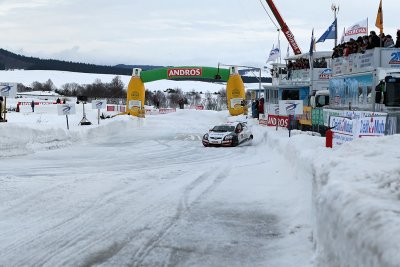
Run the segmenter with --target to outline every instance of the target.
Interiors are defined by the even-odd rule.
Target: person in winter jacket
[[[396,48],[400,48],[400,28],[397,32],[397,34],[395,46]]]
[[[262,98],[264,97],[260,98],[259,103],[258,110],[259,114],[264,114],[264,98]]]

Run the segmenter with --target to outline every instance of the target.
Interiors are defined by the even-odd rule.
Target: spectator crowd
[[[400,48],[400,31],[398,29],[395,43],[391,35],[386,35],[382,33],[378,36],[375,31],[370,31],[370,35],[360,36],[355,40],[352,37],[349,42],[347,42],[337,45],[333,50],[332,58],[336,58],[356,53],[363,53],[367,50],[372,49],[378,47],[393,47]]]

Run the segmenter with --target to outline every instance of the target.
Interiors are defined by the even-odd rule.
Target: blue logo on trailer
[[[324,70],[320,73],[319,78],[320,79],[330,79],[328,78],[332,77],[333,71],[332,73],[332,69],[329,68]]]
[[[393,58],[390,59],[389,64],[400,64],[400,52],[395,52],[391,54],[391,57]]]

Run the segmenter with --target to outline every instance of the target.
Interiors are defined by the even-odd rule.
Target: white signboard
[[[350,119],[370,118],[373,117],[382,117],[386,118],[387,114],[388,113],[379,112],[363,111],[359,111],[339,110],[329,109],[325,109],[323,110],[324,124],[325,126],[329,126],[329,117],[332,116],[346,117]]]
[[[129,109],[131,109],[135,107],[140,109],[142,107],[141,105],[141,101],[139,100],[130,100],[129,103]]]
[[[346,142],[352,141],[356,138],[368,137],[375,136],[384,136],[387,125],[387,117],[382,114],[386,113],[373,114],[375,115],[368,114],[364,114],[361,112],[352,118],[337,116],[330,116],[329,125],[333,132],[333,145],[340,145]]]
[[[95,109],[105,109],[107,104],[107,100],[105,99],[102,99],[98,100],[92,100],[92,108]]]
[[[346,142],[349,142],[354,140],[355,124],[353,120],[345,117],[341,117],[331,116],[330,119],[329,123],[329,127],[332,128],[333,134],[334,132],[333,139],[333,146],[340,145]]]
[[[75,104],[59,104],[58,106],[57,104],[58,115],[68,115],[75,114],[76,112],[75,108]]]
[[[386,123],[386,117],[373,117],[367,118],[369,117],[365,117],[358,120],[356,132],[357,132],[358,137],[369,136],[383,136],[385,135]]]
[[[231,105],[230,107],[234,109],[238,109],[242,108],[242,100],[244,99],[240,98],[232,98],[231,101]]]
[[[284,115],[282,116],[291,115],[299,115],[303,114],[303,100],[279,100],[279,115]]]
[[[7,97],[16,97],[17,89],[17,83],[0,83],[0,96]]]

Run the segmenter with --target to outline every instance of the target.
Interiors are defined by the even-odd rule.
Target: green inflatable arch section
[[[148,82],[165,79],[188,79],[192,78],[215,79],[217,75],[221,76],[219,80],[226,82],[229,78],[230,73],[229,69],[225,69],[210,67],[188,66],[182,66],[180,67],[172,67],[162,68],[146,71],[142,71],[140,75],[141,80],[145,83]],[[186,75],[167,75],[169,74],[178,73],[180,72],[185,73],[186,69]],[[194,75],[188,74],[188,71],[191,71]]]

